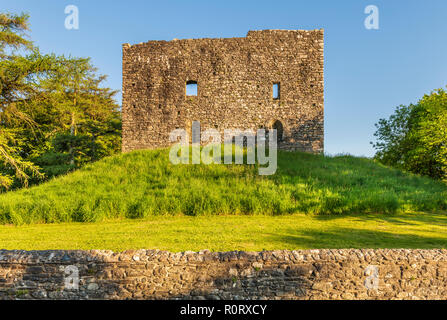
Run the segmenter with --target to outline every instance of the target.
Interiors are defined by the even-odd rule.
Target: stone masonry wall
[[[170,146],[169,133],[176,129],[185,129],[190,133],[192,121],[200,121],[202,130],[217,129],[223,137],[223,129],[234,129],[254,130],[261,128],[283,128],[283,138],[279,145],[281,149],[322,152],[324,147],[324,123],[323,30],[265,30],[261,31],[249,31],[245,38],[205,39],[190,39],[166,41],[152,41],[133,45],[123,44],[123,151]],[[197,81],[198,96],[186,96],[186,81]],[[280,99],[273,99],[273,83],[280,83]]]
[[[0,251],[0,299],[447,299],[447,250],[315,250],[213,253],[208,251],[175,253],[156,250],[143,250],[115,253],[108,251]],[[78,288],[70,288],[70,277],[76,277],[76,272],[80,279]]]

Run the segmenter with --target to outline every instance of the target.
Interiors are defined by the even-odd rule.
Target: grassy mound
[[[224,215],[231,214],[244,215],[255,214],[276,215],[296,213],[322,214],[399,213],[414,211],[441,211],[447,209],[447,186],[443,183],[405,173],[379,165],[368,159],[345,156],[329,157],[300,153],[278,152],[278,170],[274,176],[259,176],[256,165],[172,165],[168,158],[168,150],[146,150],[107,158],[68,175],[54,179],[39,186],[0,195],[0,224],[10,224],[68,222],[91,222],[117,218],[142,218],[154,215]]]

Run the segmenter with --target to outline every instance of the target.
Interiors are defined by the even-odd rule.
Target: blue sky
[[[447,64],[447,0],[418,1],[414,0],[364,0],[248,1],[156,1],[130,0],[126,1],[48,0],[0,0],[0,9],[12,12],[28,12],[31,16],[31,37],[44,53],[52,52],[75,56],[90,57],[101,73],[109,75],[107,85],[121,91],[121,43],[137,43],[152,40],[170,40],[175,38],[228,37],[244,37],[248,30],[271,29],[325,29],[325,150],[329,154],[346,153],[357,155],[373,156],[374,152],[369,142],[373,140],[374,125],[380,117],[388,117],[397,105],[415,102],[426,93],[434,89],[447,86]],[[65,17],[64,8],[71,3],[79,8],[79,30],[67,30],[64,26]],[[364,12],[366,5],[376,5],[379,9],[379,30],[368,30],[363,26],[366,16]],[[121,94],[116,98],[121,102]]]

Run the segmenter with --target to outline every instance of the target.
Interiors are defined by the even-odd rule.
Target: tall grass
[[[382,166],[368,159],[345,156],[331,157],[301,153],[278,152],[278,170],[274,176],[259,176],[256,165],[172,165],[168,158],[168,150],[148,150],[129,153],[107,158],[64,176],[56,178],[39,186],[0,195],[0,224],[13,224],[71,222],[90,222],[118,218],[142,218],[153,215],[251,215],[255,214],[278,215],[295,213],[326,214],[397,213],[416,211],[447,211],[447,186],[442,183]]]

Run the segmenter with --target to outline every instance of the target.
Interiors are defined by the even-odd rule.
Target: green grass
[[[447,185],[432,180],[385,167],[367,159],[348,156],[329,157],[302,153],[278,152],[278,170],[274,176],[259,176],[256,165],[172,165],[168,159],[168,150],[147,151],[138,151],[107,158],[64,176],[56,178],[39,186],[0,195],[0,224],[15,224],[106,221],[113,219],[139,219],[157,216],[266,215],[274,216],[301,213],[316,215],[383,213],[390,214],[414,212],[433,212],[447,210]]]
[[[204,249],[215,251],[225,251],[238,250],[253,251],[283,249],[334,248],[447,248],[447,215],[422,213],[389,215],[381,214],[368,214],[357,216],[314,216],[301,214],[278,216],[227,216],[195,217],[180,216],[170,217],[151,217],[141,220],[120,220],[96,223],[39,224],[19,226],[0,226],[0,249],[42,250],[55,249],[107,249],[117,251],[132,249],[160,249],[175,252],[190,250],[196,251]]]

